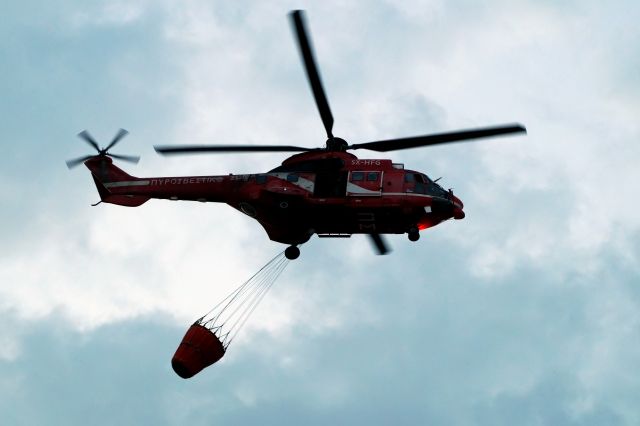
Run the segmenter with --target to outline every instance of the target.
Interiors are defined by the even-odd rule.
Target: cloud
[[[136,423],[141,418],[151,418],[158,424],[227,422],[242,423],[260,418],[266,424],[306,422],[317,425],[333,419],[339,424],[349,424],[364,417],[370,424],[387,424],[391,418],[407,424],[423,418],[435,423],[509,424],[519,412],[525,424],[543,421],[564,424],[597,424],[605,419],[614,424],[633,424],[637,419],[636,378],[627,374],[634,366],[640,346],[634,343],[638,328],[637,299],[627,297],[633,286],[633,274],[625,282],[610,281],[605,274],[587,286],[580,279],[568,283],[536,270],[537,281],[526,278],[534,274],[526,270],[505,286],[478,285],[464,270],[450,268],[452,257],[433,250],[428,255],[441,261],[434,265],[406,267],[404,279],[360,271],[341,281],[309,281],[299,274],[294,282],[280,283],[267,298],[277,307],[282,302],[299,302],[305,319],[287,325],[287,333],[260,325],[272,307],[265,305],[219,364],[213,365],[188,382],[177,378],[169,368],[169,359],[188,324],[176,327],[170,312],[158,311],[81,332],[59,313],[32,320],[11,321],[12,313],[4,313],[3,322],[20,332],[21,356],[0,363],[6,396],[2,403],[21,413],[21,396],[30,395],[30,419],[54,418],[68,412],[71,423],[76,416],[94,419],[96,423]],[[328,324],[326,318],[341,317],[339,325]],[[291,297],[298,290],[301,298]]]
[[[85,127],[104,142],[121,126],[131,131],[116,152],[143,154],[143,161],[130,172],[139,176],[242,173],[270,169],[284,159],[280,155],[159,158],[150,150],[153,143],[278,143],[320,147],[324,134],[303,73],[283,7],[254,3],[243,6],[195,1],[55,7],[31,19],[30,5],[13,11],[0,45],[10,66],[1,86],[6,103],[0,109],[7,124],[0,167],[3,225],[0,270],[1,317],[7,325],[0,335],[2,411],[15,423],[78,422],[185,424],[220,422],[307,423],[494,424],[535,421],[563,424],[638,424],[638,381],[627,372],[637,370],[639,224],[637,217],[637,105],[632,49],[637,36],[631,14],[589,3],[567,5],[533,2],[477,4],[440,2],[309,4],[309,18],[323,78],[336,121],[336,134],[358,142],[521,120],[530,130],[526,137],[397,152],[389,157],[441,180],[464,200],[468,218],[431,228],[415,245],[401,236],[390,236],[394,254],[377,258],[363,237],[335,241],[312,239],[284,273],[221,364],[186,383],[174,377],[167,362],[185,328],[283,247],[269,241],[259,225],[227,206],[153,201],[133,210],[111,206],[87,207],[98,198],[85,170],[66,171],[62,160],[83,154],[86,147],[73,135]]]

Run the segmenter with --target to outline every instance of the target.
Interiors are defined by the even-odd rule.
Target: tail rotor
[[[95,157],[109,157],[133,163],[138,163],[140,157],[138,156],[111,154],[107,152],[129,133],[124,129],[119,129],[119,130],[111,141],[106,147],[101,149],[96,141],[88,131],[84,130],[78,134],[78,136],[97,151],[98,155],[88,155],[65,161],[70,170],[71,169],[88,160]]]

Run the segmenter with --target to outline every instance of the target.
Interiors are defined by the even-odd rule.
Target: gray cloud
[[[94,424],[131,424],[150,419],[157,424],[208,424],[213,421],[239,423],[260,419],[266,424],[306,422],[348,424],[364,419],[373,424],[429,422],[435,424],[509,424],[519,415],[524,424],[547,422],[562,424],[633,424],[637,418],[637,379],[626,374],[636,365],[638,322],[633,303],[620,300],[633,289],[633,274],[624,282],[612,281],[604,274],[591,281],[555,279],[539,269],[521,271],[500,285],[479,283],[461,269],[451,268],[454,260],[434,248],[426,253],[434,260],[423,266],[406,268],[403,278],[363,271],[347,274],[342,281],[310,280],[300,273],[279,284],[267,300],[276,305],[291,299],[291,287],[306,286],[301,303],[307,319],[292,325],[287,333],[261,328],[259,314],[220,364],[214,365],[189,382],[176,378],[168,362],[187,324],[177,328],[165,312],[103,326],[87,333],[75,331],[75,326],[56,314],[35,322],[10,320],[12,313],[5,313],[5,322],[20,330],[20,357],[1,363],[5,406],[31,423],[53,418],[80,422],[90,418]],[[328,317],[341,316],[339,325],[326,324]],[[291,267],[285,274],[299,272]],[[402,246],[397,255],[407,254]]]

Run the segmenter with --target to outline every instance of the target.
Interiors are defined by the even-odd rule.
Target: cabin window
[[[263,175],[256,175],[256,183],[261,184],[265,184],[267,181],[267,175],[261,174]]]
[[[287,181],[290,182],[297,182],[299,178],[300,177],[296,174],[292,173],[287,175]]]
[[[367,175],[367,181],[373,181],[373,182],[377,181],[379,177],[379,173],[377,172],[368,172]]]
[[[411,183],[415,181],[414,176],[412,173],[406,173],[404,178],[406,183]]]
[[[355,182],[358,181],[363,181],[365,176],[364,172],[352,172],[351,175],[351,181]]]

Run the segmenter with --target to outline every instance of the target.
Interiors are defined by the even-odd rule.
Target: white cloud
[[[121,26],[133,24],[140,19],[148,8],[148,1],[143,1],[133,2],[116,0],[114,1],[105,2],[99,10],[90,8],[72,13],[70,20],[73,26],[79,29],[89,26]]]
[[[249,276],[252,269],[261,264],[249,260],[265,257],[257,252],[271,245],[264,240],[259,244],[250,244],[245,218],[226,206],[203,206],[199,209],[173,204],[163,206],[158,202],[134,210],[108,206],[91,210],[92,215],[65,225],[58,224],[48,228],[41,238],[32,242],[23,250],[5,253],[1,261],[2,294],[5,302],[25,318],[36,318],[48,315],[54,310],[63,310],[81,329],[157,311],[170,312],[183,321],[195,319],[199,313],[204,313],[212,304]]]

